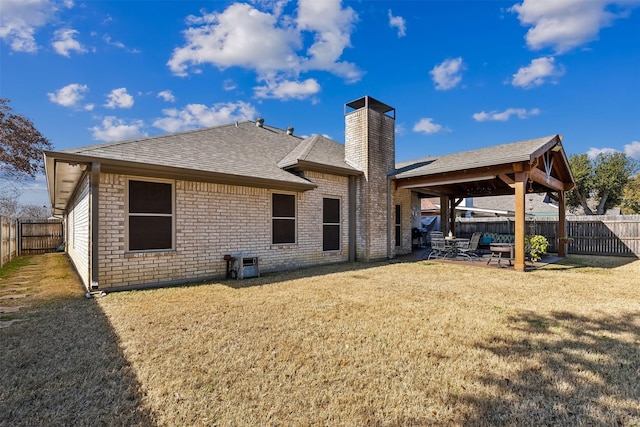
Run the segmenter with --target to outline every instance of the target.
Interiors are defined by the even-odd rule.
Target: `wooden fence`
[[[17,224],[16,220],[4,216],[0,216],[0,268],[17,256]]]
[[[622,256],[631,256],[640,257],[640,215],[622,215],[618,216],[567,216],[567,235],[571,240],[567,247],[568,253],[574,254]],[[456,226],[458,234],[463,236],[470,235],[474,232],[514,234],[515,219],[507,217],[498,217],[494,218],[458,218]],[[558,237],[566,237],[557,235],[558,223],[558,217],[539,217],[526,220],[526,226],[527,234],[537,234],[545,236],[549,242],[548,252],[558,252]]]
[[[62,221],[57,219],[49,220],[29,220],[19,221],[19,254],[38,254],[42,253],[55,252],[59,245],[64,242],[63,225]]]

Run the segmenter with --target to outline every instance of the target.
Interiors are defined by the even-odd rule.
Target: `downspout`
[[[348,237],[348,252],[349,262],[356,262],[356,176],[350,174],[348,184],[348,193],[349,197],[348,208],[348,224],[349,228]]]
[[[387,259],[392,259],[391,252],[391,226],[390,222],[391,216],[391,176],[387,174],[387,219],[386,223],[387,237]]]
[[[98,290],[99,286],[99,232],[98,224],[99,222],[99,191],[100,169],[100,162],[92,162],[91,167],[90,185],[91,187],[91,210],[90,214],[91,234],[91,264],[90,291]]]

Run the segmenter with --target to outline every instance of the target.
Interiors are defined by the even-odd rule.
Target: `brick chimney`
[[[355,242],[355,253],[357,260],[373,260],[384,259],[388,257],[390,217],[388,175],[395,170],[395,109],[369,96],[345,104],[345,161],[363,171],[363,175],[356,179],[356,195],[355,218],[356,225]]]

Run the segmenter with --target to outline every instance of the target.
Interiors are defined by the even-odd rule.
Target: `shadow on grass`
[[[508,364],[526,359],[526,363],[507,377],[494,375],[485,371],[476,378],[494,391],[497,396],[484,399],[477,396],[465,396],[466,400],[476,408],[476,418],[469,420],[470,425],[490,424],[495,425],[640,425],[640,314],[636,313],[614,317],[603,314],[596,319],[558,311],[546,317],[528,313],[509,318],[518,332],[515,336],[527,335],[530,339],[495,337],[476,346],[490,352]]]
[[[323,276],[336,273],[353,272],[352,277],[356,279],[360,277],[364,278],[367,277],[358,273],[364,270],[385,266],[392,264],[402,263],[402,261],[396,260],[388,260],[390,261],[364,262],[357,262],[353,263],[349,262],[302,268],[297,269],[264,273],[260,277],[243,279],[240,280],[232,279],[221,280],[217,283],[233,288],[243,288],[267,285],[292,280]],[[209,281],[205,283],[213,283]]]
[[[79,286],[76,290],[36,302],[27,310],[21,313],[25,320],[0,331],[0,426],[28,426],[57,425],[92,426],[96,425],[125,426],[151,426],[155,424],[151,416],[144,408],[139,384],[134,373],[118,346],[118,339],[107,320],[94,300],[86,300]]]
[[[632,256],[619,256],[615,257],[611,256],[598,256],[576,255],[569,255],[568,257],[559,260],[553,264],[553,268],[557,270],[563,270],[587,268],[598,268],[611,269],[618,268],[637,261],[639,258]]]

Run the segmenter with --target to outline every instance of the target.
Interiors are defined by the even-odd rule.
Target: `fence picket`
[[[625,256],[640,256],[640,215],[622,215],[618,216],[567,216],[567,235],[574,240],[566,246],[569,254]],[[499,217],[497,218],[459,218],[457,225],[460,235],[470,235],[475,232],[514,234],[514,218]],[[527,234],[539,234],[545,236],[549,242],[549,252],[558,252],[558,234],[557,236],[558,217],[542,217],[526,220],[526,226]]]

